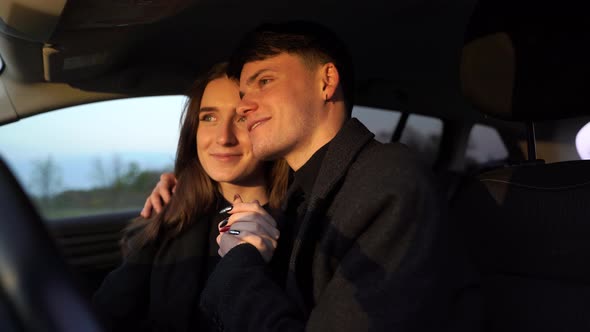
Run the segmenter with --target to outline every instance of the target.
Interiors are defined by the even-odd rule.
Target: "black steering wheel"
[[[1,158],[0,159],[0,329],[20,331],[43,331],[58,332],[100,331],[101,329],[88,304],[75,284],[66,264],[33,205]]]

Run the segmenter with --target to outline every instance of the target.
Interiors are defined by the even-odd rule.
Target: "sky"
[[[173,164],[179,130],[180,115],[186,98],[182,96],[162,96],[115,100],[73,107],[38,115],[5,125],[0,127],[0,155],[6,160],[25,188],[29,187],[34,162],[51,157],[61,169],[63,181],[63,189],[78,188],[89,188],[96,184],[91,180],[93,163],[99,158],[108,167],[115,156],[125,163],[133,161],[138,162],[142,169],[160,169]]]
[[[0,152],[10,158],[35,157],[41,154],[50,152],[61,155],[69,155],[107,153],[124,150],[137,152],[154,151],[164,152],[174,151],[178,135],[179,119],[185,98],[181,96],[164,96],[127,99],[101,102],[68,108],[31,117],[0,127]]]

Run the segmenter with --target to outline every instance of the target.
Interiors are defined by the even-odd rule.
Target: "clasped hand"
[[[227,212],[231,215],[224,225],[219,226],[220,232],[216,240],[220,247],[218,251],[219,255],[223,257],[228,252],[237,245],[244,243],[248,243],[257,248],[266,262],[269,262],[272,257],[277,246],[277,242],[280,234],[276,222],[257,201],[248,203],[244,203],[238,194],[233,203],[232,211]],[[168,204],[175,190],[177,181],[173,173],[165,173],[161,175],[160,180],[148,198],[141,213],[141,217],[149,218],[153,211],[160,213],[165,205]]]
[[[217,237],[217,242],[219,246],[218,252],[220,256],[224,256],[232,249],[239,244],[248,243],[256,247],[266,262],[270,261],[277,246],[280,234],[276,222],[272,216],[256,201],[245,204],[237,194],[231,211],[227,212],[231,215],[225,224],[220,224],[220,233]]]

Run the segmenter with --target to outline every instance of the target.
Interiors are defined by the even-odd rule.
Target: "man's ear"
[[[330,62],[323,65],[321,69],[322,85],[322,92],[324,100],[325,101],[332,99],[337,90],[339,83],[339,74],[337,69],[334,63]]]

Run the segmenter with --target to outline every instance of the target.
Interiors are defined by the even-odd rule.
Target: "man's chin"
[[[263,161],[271,161],[282,158],[282,156],[279,150],[273,148],[268,146],[261,146],[257,148],[255,146],[253,149],[253,154],[256,159]]]

